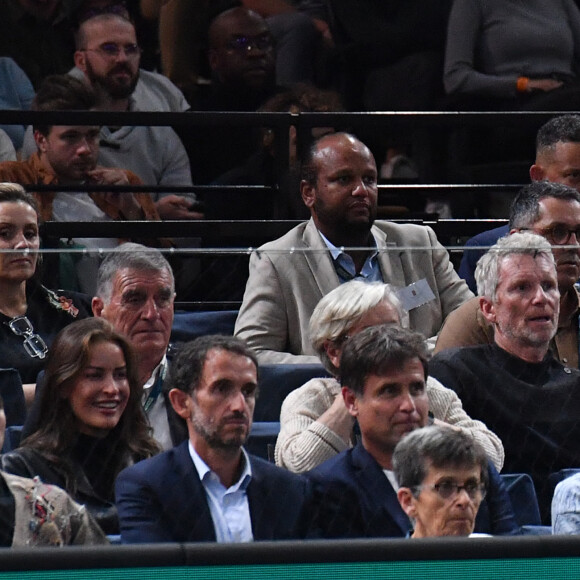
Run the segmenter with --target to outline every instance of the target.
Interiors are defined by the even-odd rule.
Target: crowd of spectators
[[[98,544],[119,538],[124,543],[385,537],[522,535],[500,471],[530,474],[537,494],[543,533],[580,533],[580,475],[554,486],[550,475],[568,468],[580,469],[578,440],[580,224],[580,117],[565,114],[542,125],[537,136],[535,160],[525,158],[538,128],[533,124],[504,141],[505,127],[430,136],[449,155],[470,155],[528,162],[531,183],[520,190],[511,206],[509,225],[485,238],[491,248],[479,261],[470,288],[430,226],[381,220],[378,182],[428,180],[421,132],[364,125],[356,135],[341,125],[315,127],[300,141],[296,125],[284,136],[271,127],[187,122],[171,126],[106,124],[8,124],[0,126],[0,231],[0,389],[4,368],[18,372],[25,414],[18,447],[0,455],[0,546]],[[0,109],[45,112],[162,113],[234,113],[467,110],[579,110],[580,9],[573,0],[542,1],[420,0],[4,0],[0,5]],[[220,241],[208,257],[176,256],[179,246],[200,247],[203,239],[159,237],[154,226],[163,220],[270,220],[283,218],[305,221],[243,256],[216,258],[233,240]],[[280,430],[271,462],[251,455],[243,447],[250,437],[262,365],[321,365],[320,375],[290,393],[281,406]],[[170,343],[176,297],[186,300],[231,300],[240,307],[232,336],[205,336],[183,345]],[[41,259],[42,222],[151,222],[146,239],[75,237],[58,241],[62,253]],[[195,186],[263,186],[250,195]],[[50,517],[34,519],[48,505]]]

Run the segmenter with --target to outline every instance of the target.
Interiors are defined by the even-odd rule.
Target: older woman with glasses
[[[347,410],[342,397],[340,384],[337,379],[343,347],[348,339],[368,327],[383,324],[405,326],[407,317],[393,288],[380,282],[367,283],[359,280],[353,280],[338,287],[321,299],[311,316],[309,328],[311,342],[323,365],[333,377],[313,379],[289,394],[282,405],[280,420],[281,426],[275,449],[275,458],[278,465],[296,472],[308,471],[341,452],[353,446],[356,438],[354,420]],[[503,446],[499,438],[481,422],[472,420],[465,412],[457,395],[429,376],[427,383],[427,392],[432,420],[449,424],[461,429],[480,443],[498,470],[502,467],[504,455]]]
[[[89,297],[73,292],[55,292],[46,288],[35,279],[39,258],[39,214],[35,199],[19,185],[12,183],[0,183],[0,340],[2,344],[0,351],[0,368],[15,368],[19,371],[28,403],[33,399],[37,374],[43,368],[48,349],[58,332],[76,319],[81,319],[91,315]]]
[[[448,536],[468,536],[473,533],[477,512],[482,501],[485,497],[488,481],[488,461],[484,451],[473,439],[461,432],[441,426],[431,426],[412,431],[397,444],[393,456],[393,468],[399,488],[397,496],[402,508],[414,524],[412,538]]]

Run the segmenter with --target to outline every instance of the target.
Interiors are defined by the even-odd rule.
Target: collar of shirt
[[[213,522],[216,541],[220,543],[231,542],[248,542],[253,541],[253,533],[249,502],[247,494],[247,488],[251,480],[251,467],[249,459],[243,447],[241,456],[243,463],[242,472],[237,482],[226,489],[220,481],[216,473],[211,470],[199,456],[189,441],[189,451],[206,494],[207,502]]]
[[[143,393],[142,398],[144,403],[147,399],[151,390],[155,384],[158,377],[160,377],[163,381],[167,372],[167,358],[165,354],[158,366],[155,368],[151,376],[143,386]]]
[[[231,486],[227,491],[236,491],[239,489],[245,491],[250,483],[252,475],[251,464],[246,450],[242,447],[242,460],[244,464],[242,472],[238,481]],[[217,476],[198,454],[190,441],[188,444],[190,455],[200,478],[205,487],[206,482],[212,473],[217,478]],[[220,485],[225,488],[218,479],[217,480]]]
[[[344,252],[343,248],[338,248],[331,242],[319,231],[321,237],[331,254],[337,274],[342,282],[345,282],[355,278],[362,278],[369,281],[382,281],[382,276],[377,258],[378,253],[375,237],[371,235],[373,252],[368,255],[360,272],[357,274],[353,259],[349,255]]]
[[[399,486],[395,476],[394,471],[387,469],[383,469],[383,472],[393,488],[395,492],[397,492],[399,488]]]

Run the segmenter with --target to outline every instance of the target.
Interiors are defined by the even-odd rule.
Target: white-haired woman
[[[275,450],[276,463],[294,472],[306,472],[353,445],[355,441],[354,422],[343,401],[338,376],[342,347],[349,337],[368,327],[380,324],[389,324],[406,326],[408,317],[394,291],[391,287],[380,282],[367,283],[353,280],[338,287],[321,299],[311,316],[309,328],[311,342],[325,368],[333,376],[329,378],[316,378],[290,393],[283,403],[280,417],[281,427]],[[504,457],[503,446],[499,438],[481,422],[472,420],[464,411],[461,402],[455,393],[430,377],[427,382],[430,412],[435,422],[443,422],[464,430],[480,443],[497,469],[501,469]]]

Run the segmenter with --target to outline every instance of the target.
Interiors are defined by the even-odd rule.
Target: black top
[[[504,472],[525,472],[532,476],[537,491],[544,520],[548,522],[552,491],[547,480],[549,473],[570,467],[580,467],[580,371],[565,367],[549,353],[542,362],[536,364],[527,362],[510,354],[494,344],[450,349],[439,353],[430,361],[429,374],[457,392],[468,415],[483,422],[502,439],[505,451]]]
[[[116,433],[111,433],[110,436],[101,439],[80,435],[75,447],[62,457],[68,463],[68,469],[50,460],[39,451],[25,446],[2,456],[2,468],[9,473],[30,478],[38,475],[44,483],[55,485],[65,490],[77,502],[84,505],[106,534],[119,534],[117,511],[114,502],[114,482],[116,474],[111,472],[110,459],[115,451]],[[128,457],[123,466],[129,466],[133,461]]]
[[[71,291],[53,291],[49,290],[34,280],[30,280],[27,284],[26,292],[28,305],[26,315],[31,323],[35,333],[39,334],[49,347],[60,330],[75,320],[79,320],[91,316],[91,299],[87,295]],[[2,346],[0,350],[0,368],[15,368],[19,373],[23,383],[35,383],[38,374],[44,367],[46,360],[28,355],[23,345],[24,337],[14,334],[7,325],[11,319],[0,312],[0,339]]]
[[[13,540],[15,521],[15,500],[4,478],[0,476],[0,547],[11,547]]]

